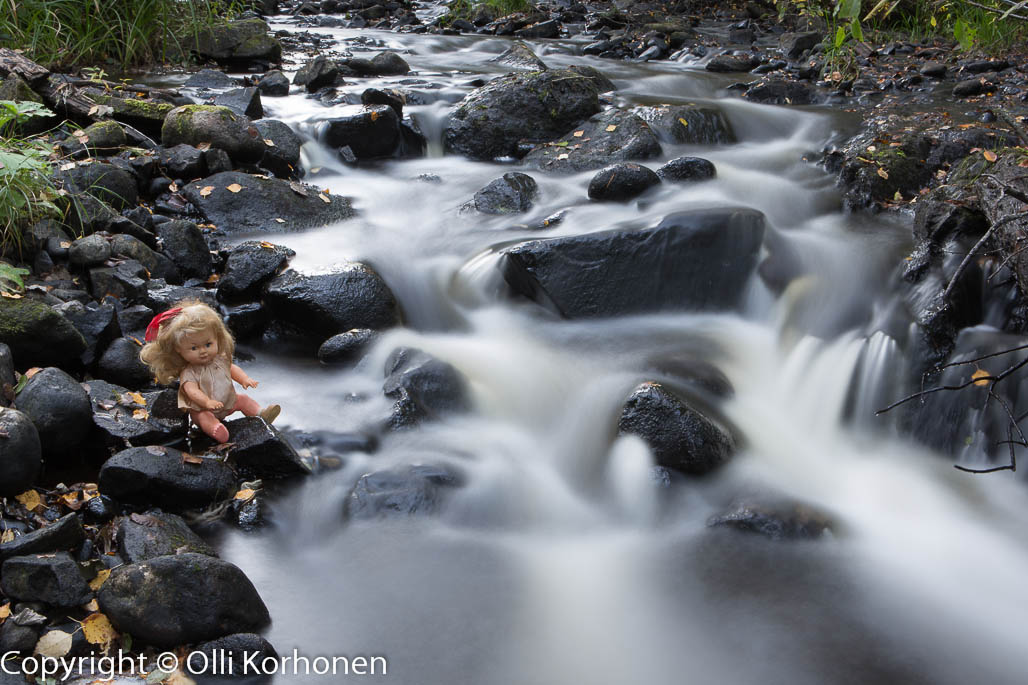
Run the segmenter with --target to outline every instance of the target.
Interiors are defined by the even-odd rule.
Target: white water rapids
[[[736,145],[709,147],[664,145],[663,161],[690,153],[713,161],[718,179],[698,185],[665,184],[629,205],[591,203],[585,195],[590,173],[557,178],[532,171],[542,194],[529,215],[512,219],[458,211],[488,181],[519,167],[442,156],[440,138],[446,112],[480,74],[499,73],[487,60],[509,46],[506,40],[365,32],[399,51],[440,100],[407,108],[431,141],[428,157],[347,169],[313,140],[305,148],[305,166],[322,168],[308,180],[354,199],[358,218],[311,232],[261,236],[296,250],[293,267],[311,271],[344,260],[366,260],[382,274],[401,302],[407,327],[388,333],[358,368],[338,370],[256,349],[245,371],[261,383],[257,399],[282,403],[281,425],[306,430],[355,431],[388,408],[381,391],[383,360],[396,345],[414,345],[452,364],[471,381],[472,412],[386,438],[377,453],[350,455],[343,469],[314,477],[272,502],[273,526],[257,534],[229,533],[220,549],[252,579],[275,619],[266,636],[282,654],[386,656],[390,684],[642,684],[1023,683],[1028,677],[1028,494],[1016,475],[971,476],[954,471],[951,460],[907,442],[872,411],[902,391],[892,380],[905,363],[894,341],[871,325],[887,299],[887,274],[901,262],[910,230],[899,221],[840,214],[832,178],[802,157],[823,147],[842,120],[834,112],[762,106],[716,96],[725,82],[679,64],[618,63],[573,56],[573,44],[542,40],[531,45],[550,66],[589,62],[615,81],[617,105],[717,101],[741,138]],[[778,298],[754,278],[742,313],[669,314],[562,323],[495,294],[500,282],[489,246],[505,241],[654,225],[672,211],[739,204],[764,211],[770,229],[789,243],[810,275]],[[619,406],[643,375],[641,359],[681,352],[720,367],[736,390],[722,408],[746,444],[715,477],[666,492],[650,478],[651,457],[638,439],[614,439]],[[441,516],[398,522],[344,523],[342,501],[360,474],[409,463],[450,464],[466,475],[466,486],[453,491]],[[828,513],[837,524],[835,535],[816,541],[777,542],[705,526],[736,497],[752,493],[779,494]],[[264,98],[267,115],[310,135],[333,110],[295,93],[284,99]],[[567,208],[564,223],[538,234],[518,228]],[[275,682],[355,682],[369,677],[276,677]],[[396,84],[401,78],[355,81],[343,90]],[[325,29],[343,45],[358,32]],[[440,182],[415,181],[420,174],[436,174]]]

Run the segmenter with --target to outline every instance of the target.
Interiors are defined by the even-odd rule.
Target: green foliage
[[[16,267],[6,262],[0,262],[0,291],[11,293],[18,293],[24,290],[24,286],[23,277],[29,275],[30,271],[24,268]]]
[[[20,251],[22,230],[27,225],[43,217],[61,214],[53,202],[56,195],[51,179],[51,158],[54,147],[41,140],[0,136],[0,251],[9,252],[12,248]],[[0,101],[0,133],[29,118],[54,116],[52,112],[35,103]],[[4,288],[5,274],[0,270],[0,289]],[[6,281],[12,280],[7,273]]]
[[[529,11],[534,8],[530,0],[452,0],[448,6],[448,12],[440,20],[440,24],[445,26],[458,19],[471,20],[484,10],[493,18],[499,18],[513,13]]]
[[[24,49],[30,58],[49,67],[61,67],[108,62],[122,67],[149,62],[162,57],[165,40],[169,37],[225,20],[235,6],[228,0],[0,0],[0,46]]]

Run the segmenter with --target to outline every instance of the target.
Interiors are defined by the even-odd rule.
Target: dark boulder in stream
[[[712,471],[728,460],[734,451],[735,441],[730,433],[660,383],[646,382],[637,387],[626,402],[618,422],[618,432],[622,435],[629,434],[638,435],[650,446],[658,465],[690,475],[703,475]]]
[[[708,105],[686,104],[682,105],[648,106],[634,108],[634,112],[645,121],[662,141],[671,143],[712,145],[736,143],[736,135],[728,119],[721,109]]]
[[[260,287],[279,272],[296,253],[292,250],[286,247],[261,241],[247,241],[233,247],[229,253],[224,272],[218,282],[217,293],[218,300],[229,301],[254,298],[260,295]]]
[[[2,589],[4,594],[11,599],[28,602],[41,602],[57,607],[75,607],[86,603],[91,600],[92,593],[77,564],[65,551],[52,556],[21,556],[8,559],[2,564]]]
[[[42,302],[27,298],[16,299],[0,298],[0,342],[8,345],[18,368],[28,368],[36,366],[75,364],[87,347],[86,341],[71,322],[59,312]]]
[[[602,201],[626,202],[642,194],[650,188],[659,185],[661,181],[660,177],[653,171],[647,167],[635,163],[622,162],[602,169],[593,176],[588,187],[588,195],[591,200]]]
[[[320,192],[315,188],[275,178],[265,178],[240,172],[223,172],[186,185],[182,192],[207,220],[224,232],[277,231],[316,227],[353,217],[354,211],[348,198]],[[240,188],[234,192],[236,184]]]
[[[169,112],[163,123],[161,133],[162,144],[168,148],[181,144],[196,146],[202,144],[225,151],[235,163],[255,163],[260,161],[266,147],[257,129],[248,117],[234,112],[227,107],[207,105],[187,105],[176,108]]]
[[[309,470],[293,447],[274,426],[268,424],[260,417],[243,417],[224,423],[229,432],[229,439],[233,444],[230,454],[232,461],[240,472],[246,476],[269,480],[309,474]]]
[[[205,457],[198,463],[191,463],[180,450],[160,446],[128,448],[110,457],[101,469],[99,477],[100,490],[106,495],[123,502],[154,505],[170,511],[180,511],[203,507],[228,498],[236,491],[236,477],[231,468],[220,460]]]
[[[8,542],[0,543],[0,563],[12,557],[28,555],[53,553],[59,551],[68,551],[76,549],[85,539],[85,532],[80,517],[75,513],[69,513],[56,521],[29,533],[19,536]]]
[[[518,172],[508,172],[499,178],[495,179],[477,192],[474,197],[474,206],[480,212],[493,215],[511,214],[524,212],[531,208],[535,199],[538,195],[538,185],[532,177],[526,174]]]
[[[525,157],[525,163],[532,167],[560,173],[572,173],[581,171],[599,169],[614,162],[649,159],[660,155],[662,150],[656,135],[645,121],[635,114],[617,109],[612,109],[592,117],[572,131],[568,131],[558,140],[537,147]]]
[[[160,557],[115,569],[98,594],[100,608],[116,628],[147,644],[162,647],[169,647],[211,639],[235,633],[259,630],[270,623],[269,612],[252,583],[237,566],[204,554],[185,553]]]
[[[548,141],[569,131],[574,125],[599,111],[598,87],[592,78],[569,70],[549,70],[529,73],[514,73],[498,78],[469,94],[452,111],[444,132],[444,144],[447,151],[465,155],[473,159],[487,160],[499,157],[517,155],[520,140]]]
[[[180,516],[156,510],[151,510],[141,514],[132,514],[121,519],[117,525],[118,550],[122,559],[131,564],[140,562],[166,555],[173,555],[187,552],[215,556],[219,555],[195,533]]]
[[[356,328],[384,329],[399,324],[398,305],[392,292],[378,274],[366,264],[348,263],[331,272],[311,275],[302,274],[290,269],[272,279],[266,288],[265,303],[274,316],[312,334],[332,335]]]
[[[461,484],[461,477],[449,468],[425,465],[414,465],[373,472],[360,477],[345,501],[344,516],[351,520],[369,520],[394,517],[408,517],[416,515],[430,515],[438,512],[448,491]]]
[[[326,145],[339,149],[344,161],[355,161],[380,158],[417,156],[424,152],[425,142],[423,137],[400,120],[395,108],[385,104],[355,105],[337,108],[333,113],[339,115],[329,119],[324,128],[323,138]]]
[[[467,379],[452,365],[419,350],[411,348],[399,348],[392,353],[386,363],[386,379],[382,388],[386,395],[395,401],[389,425],[393,428],[405,428],[424,420],[466,410],[469,404]]]
[[[720,310],[737,306],[757,262],[765,230],[763,213],[744,207],[678,212],[665,218],[657,227],[638,230],[615,230],[565,237],[527,241],[503,249],[500,267],[513,293],[527,297],[566,318],[587,318],[675,310]]]
[[[736,503],[727,510],[708,519],[707,525],[712,528],[721,528],[759,535],[772,540],[788,540],[817,539],[830,534],[836,526],[827,514],[800,503],[787,501],[766,501],[759,499],[755,501],[741,501]]]
[[[254,62],[276,63],[281,60],[282,47],[278,40],[270,35],[270,29],[267,23],[260,19],[252,18],[228,22],[223,24],[214,24],[201,30],[195,37],[195,42],[186,37],[182,42],[189,48],[194,48],[199,57],[211,59],[223,63],[236,65]]]

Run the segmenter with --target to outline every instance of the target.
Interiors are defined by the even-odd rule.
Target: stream
[[[345,260],[366,261],[382,275],[400,302],[406,326],[386,333],[356,368],[323,368],[316,360],[240,345],[255,358],[241,364],[260,384],[256,399],[283,405],[279,425],[306,431],[357,431],[389,410],[381,389],[384,360],[397,345],[415,346],[453,365],[470,380],[472,411],[384,437],[376,452],[348,454],[343,467],[308,479],[272,501],[272,525],[258,533],[226,532],[218,548],[252,579],[275,620],[265,635],[281,654],[385,656],[387,676],[325,676],[326,682],[368,679],[415,685],[447,684],[806,683],[1023,683],[1028,669],[1024,611],[1028,604],[1028,516],[1023,479],[1009,473],[975,477],[955,471],[950,460],[913,443],[873,411],[910,391],[900,379],[908,360],[892,336],[890,279],[910,247],[910,227],[898,217],[842,214],[833,177],[803,158],[854,126],[853,115],[831,109],[770,107],[723,96],[730,79],[679,62],[633,63],[582,57],[575,41],[529,41],[550,68],[589,63],[615,82],[614,106],[712,102],[725,111],[740,141],[722,146],[664,145],[652,168],[684,154],[705,157],[717,166],[717,179],[695,185],[663,184],[627,205],[590,202],[585,191],[593,172],[559,176],[441,153],[446,112],[481,80],[507,70],[492,61],[510,42],[492,37],[419,35],[339,29],[309,29],[360,55],[392,48],[412,65],[408,76],[349,80],[342,92],[400,85],[420,97],[405,109],[429,140],[427,156],[349,168],[316,140],[318,124],[334,110],[299,93],[263,100],[267,117],[280,119],[310,139],[303,151],[306,180],[352,198],[358,217],[320,229],[260,236],[297,251],[291,266],[309,273]],[[673,211],[744,205],[764,212],[771,237],[788,244],[803,264],[805,286],[776,295],[754,276],[738,313],[680,313],[563,322],[503,295],[494,246],[512,241],[655,225]],[[639,438],[615,438],[623,399],[647,377],[647,359],[682,358],[714,364],[736,389],[720,409],[745,441],[731,462],[712,477],[669,488],[652,474],[652,458]],[[464,475],[439,516],[347,523],[342,515],[345,497],[361,474],[405,464],[447,465]],[[835,531],[815,541],[775,541],[706,525],[740,496],[769,494],[827,513]],[[539,182],[540,198],[525,216],[491,216],[460,210],[480,187],[510,170],[525,170]],[[526,228],[564,210],[563,222],[539,232]],[[273,682],[310,682],[315,676],[279,676]],[[284,16],[273,29],[296,29]]]

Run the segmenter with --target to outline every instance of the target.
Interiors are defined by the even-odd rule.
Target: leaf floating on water
[[[248,501],[253,498],[257,494],[254,490],[249,488],[245,488],[240,490],[235,494],[234,499],[244,501]]]
[[[111,624],[108,618],[102,613],[93,613],[85,618],[81,623],[84,637],[89,644],[100,645],[109,645],[118,635]]]
[[[89,582],[89,586],[94,592],[99,590],[109,577],[111,573],[111,569],[101,569],[97,574],[95,578]]]
[[[877,170],[877,174],[884,179],[888,179],[889,175],[887,171],[883,168],[879,167]]]
[[[239,183],[234,183],[226,187],[227,190],[233,193],[239,193],[243,188]]]
[[[41,505],[42,501],[37,491],[31,489],[16,496],[15,499],[27,509],[31,511]]]
[[[192,464],[202,464],[204,460],[202,458],[192,455],[188,453],[182,453],[182,462]]]
[[[998,157],[996,153],[990,150],[986,150],[982,153],[987,162],[993,163],[997,161]]]
[[[72,635],[62,630],[52,630],[41,637],[36,644],[34,654],[52,658],[58,659],[68,654],[71,649],[73,640]]]
[[[201,197],[207,197],[213,192],[214,188],[213,186],[206,186],[200,189],[199,193]]]
[[[615,125],[611,124],[606,127],[605,131],[608,132],[612,132],[616,130],[617,129],[617,125]]]
[[[308,197],[308,193],[305,187],[299,183],[294,181],[289,184],[291,190],[299,195],[303,197]]]
[[[985,386],[989,384],[992,377],[990,373],[982,369],[978,369],[972,374],[973,384],[976,386]]]
[[[576,131],[572,134],[573,136],[574,137],[579,138],[583,136],[584,134],[584,130],[578,130],[580,131]]]

